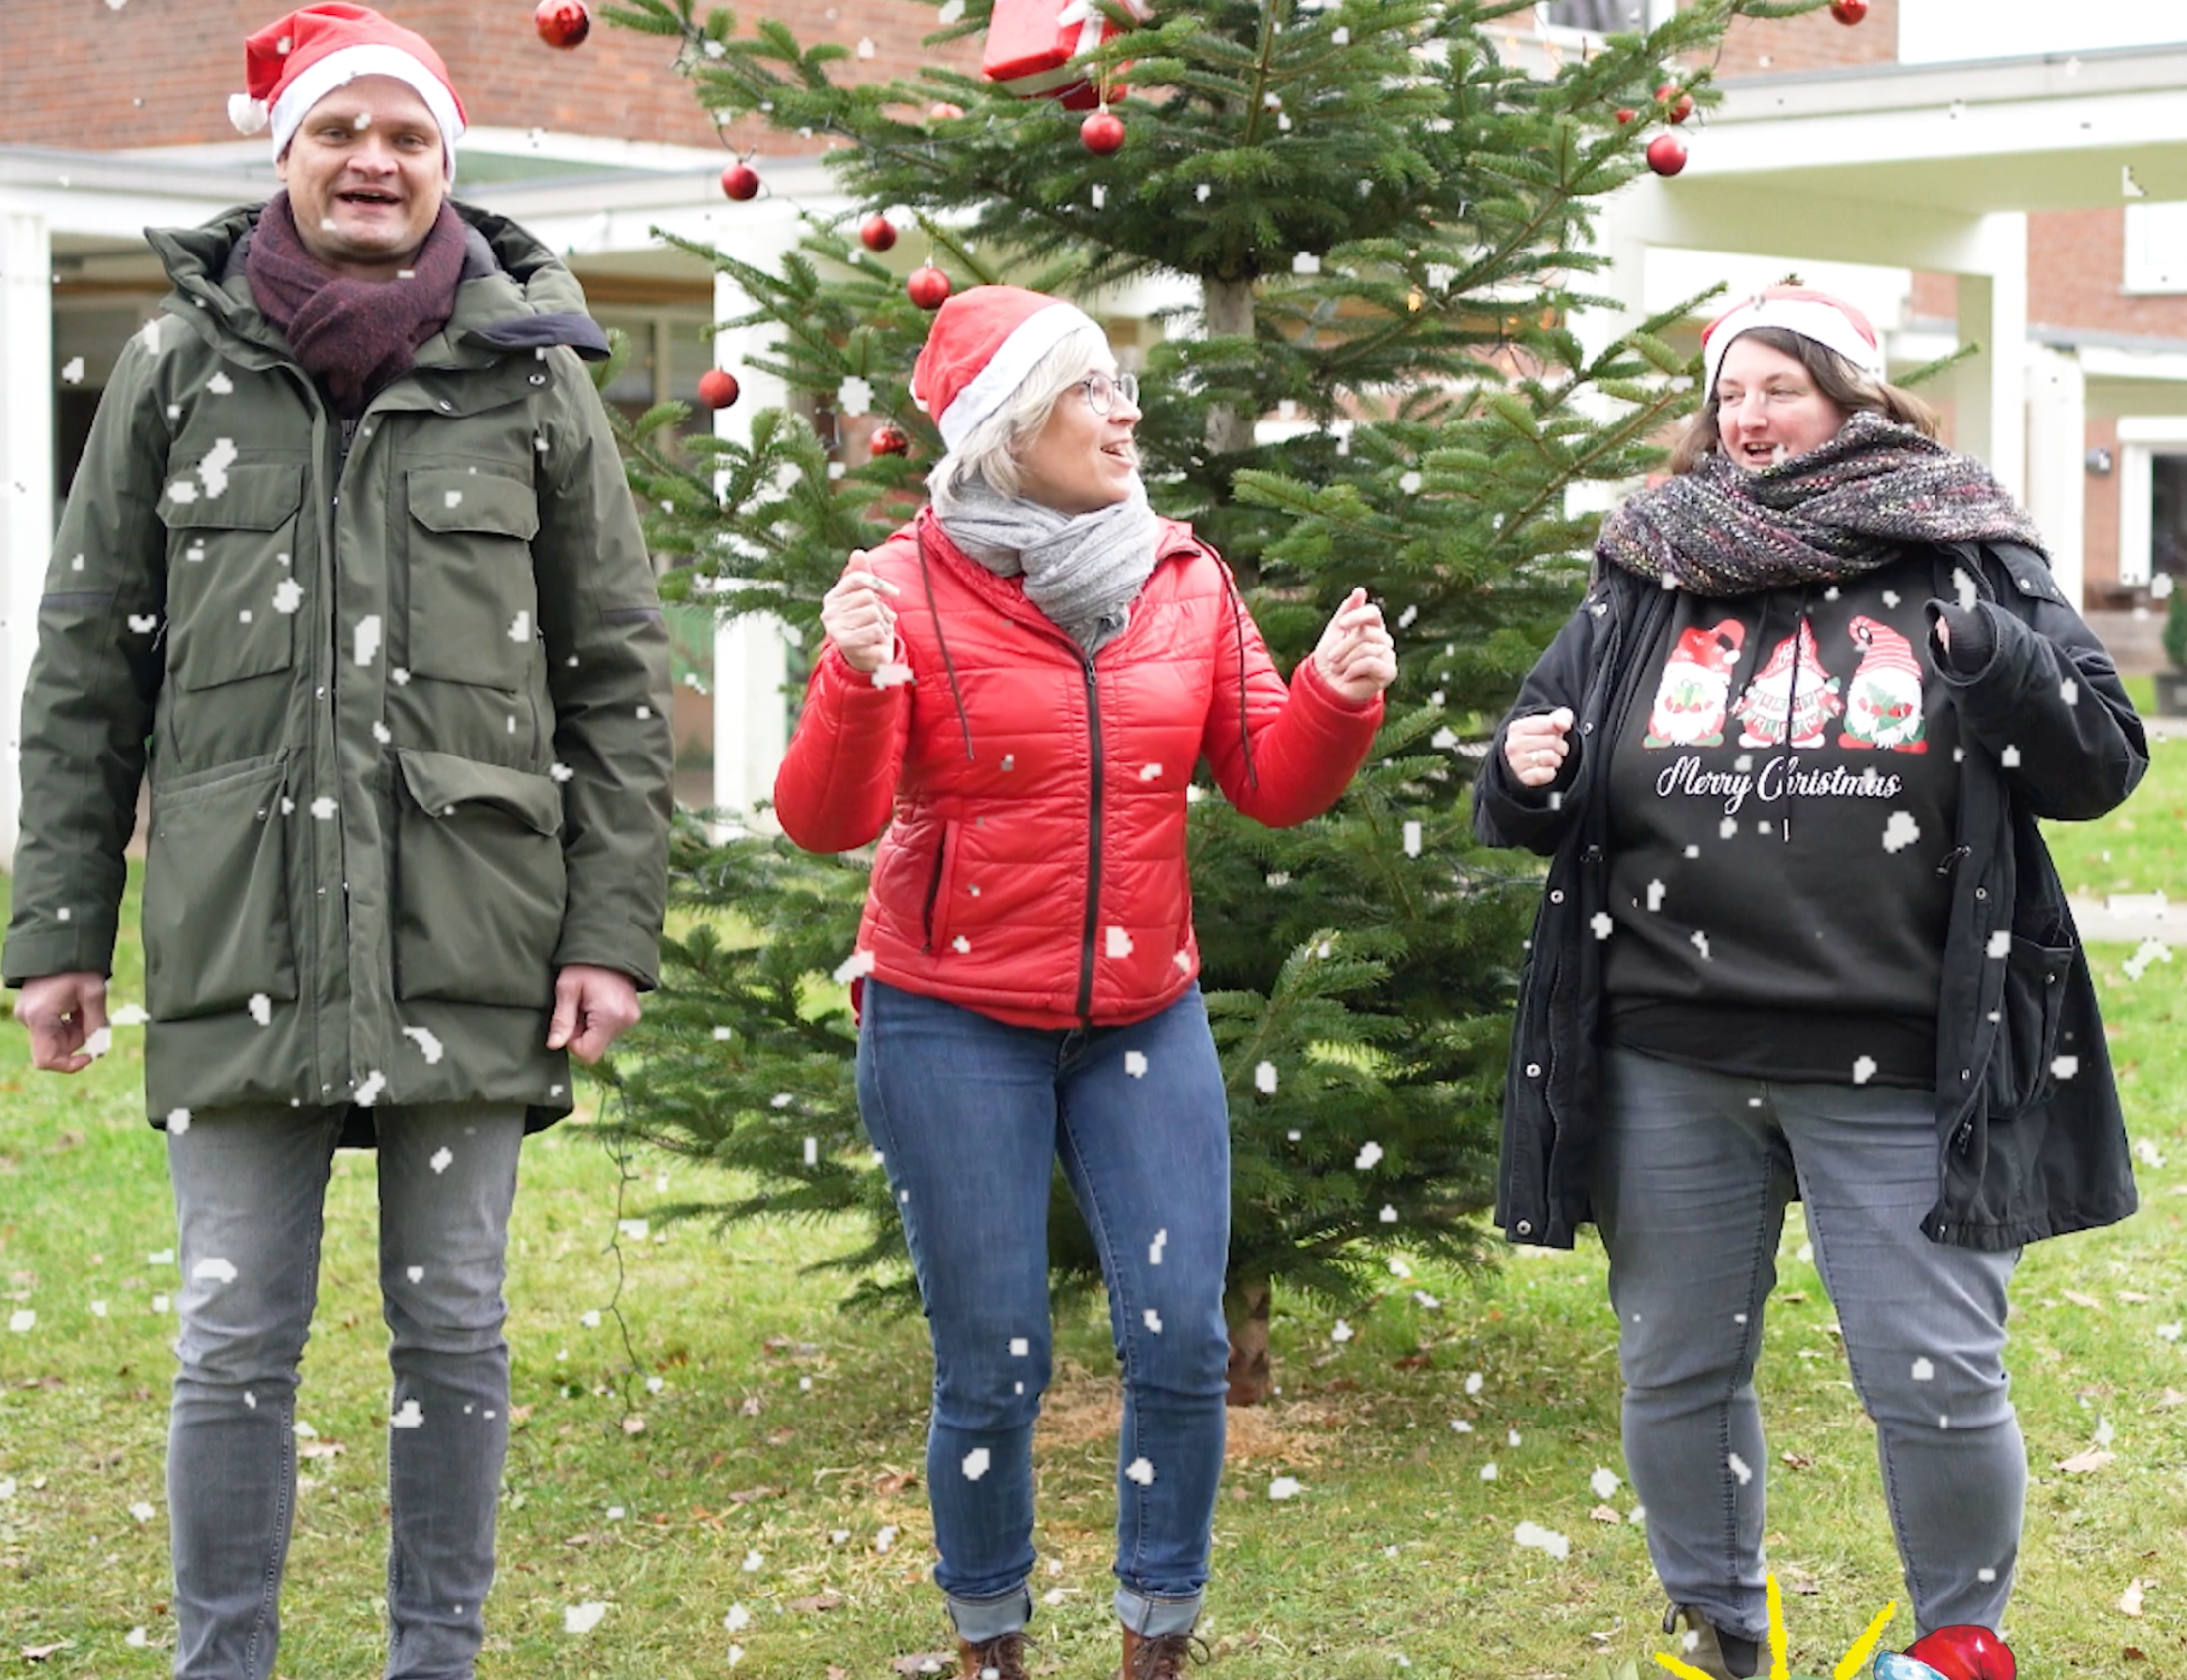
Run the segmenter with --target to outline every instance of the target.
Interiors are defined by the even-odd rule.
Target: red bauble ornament
[[[696,390],[699,401],[708,409],[719,410],[732,406],[739,398],[741,390],[738,380],[725,370],[713,369],[702,374],[697,382]]]
[[[1120,149],[1125,142],[1126,132],[1123,122],[1109,110],[1102,108],[1087,116],[1081,126],[1080,137],[1087,150],[1097,155],[1109,155]]]
[[[1619,108],[1615,113],[1615,119],[1619,125],[1627,125],[1636,120],[1638,112],[1631,108]]]
[[[1937,1628],[1909,1646],[1905,1654],[1929,1665],[1949,1680],[2015,1680],[2016,1666],[2012,1653],[1994,1631],[1978,1625],[1960,1624]]]
[[[1835,21],[1846,26],[1856,25],[1863,21],[1869,10],[1869,0],[1832,0],[1830,11]]]
[[[894,426],[885,424],[875,429],[869,437],[869,452],[875,456],[908,454],[909,438],[905,432]]]
[[[535,27],[541,39],[552,48],[573,50],[586,39],[591,25],[591,17],[584,0],[539,0],[535,13]]]
[[[1689,153],[1684,142],[1676,135],[1664,133],[1655,137],[1646,148],[1646,159],[1650,168],[1660,176],[1675,176],[1685,167]]]
[[[914,271],[908,279],[906,290],[909,297],[920,308],[930,311],[938,309],[951,295],[951,283],[946,274],[928,264]]]
[[[742,201],[753,199],[759,191],[762,183],[758,174],[741,160],[725,169],[721,177],[722,190],[730,199]]]
[[[1668,107],[1665,113],[1668,121],[1683,124],[1695,109],[1693,97],[1668,84],[1656,89],[1655,97],[1658,103]]]
[[[877,252],[885,252],[892,248],[898,238],[897,230],[885,215],[877,213],[864,221],[859,229],[859,238],[868,249]]]

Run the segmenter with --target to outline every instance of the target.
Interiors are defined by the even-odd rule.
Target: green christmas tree
[[[778,613],[807,650],[818,646],[817,604],[854,548],[876,544],[907,518],[942,445],[906,387],[928,318],[851,231],[871,210],[908,206],[956,287],[1005,280],[1068,295],[1162,272],[1195,280],[1201,301],[1145,353],[1139,442],[1156,508],[1190,522],[1228,558],[1279,664],[1288,671],[1355,584],[1384,605],[1402,661],[1383,733],[1354,789],[1328,817],[1284,833],[1251,825],[1211,792],[1192,807],[1191,857],[1206,989],[1234,1111],[1233,1400],[1264,1395],[1270,1285],[1356,1304],[1397,1254],[1472,1265],[1492,1197],[1508,1026],[1535,877],[1470,840],[1467,784],[1487,734],[1582,587],[1594,522],[1581,487],[1627,482],[1658,460],[1655,439],[1692,402],[1687,357],[1662,340],[1677,310],[1591,352],[1571,323],[1591,302],[1590,214],[1641,168],[1666,77],[1709,99],[1703,57],[1735,18],[1796,15],[1824,0],[1701,0],[1656,29],[1532,75],[1497,50],[1529,0],[1210,0],[1142,22],[1102,0],[1122,32],[1084,62],[1127,128],[1122,151],[1099,156],[1080,142],[1081,113],[939,69],[884,85],[843,80],[848,50],[682,0],[623,0],[608,17],[681,42],[675,58],[708,111],[850,141],[830,158],[859,213],[810,230],[777,273],[696,246],[753,298],[792,405],[754,416],[749,443],[699,439],[680,457],[650,441],[673,413],[646,416],[630,430],[631,473],[658,549],[692,557],[668,590],[732,613]],[[693,924],[666,949],[666,982],[620,1063],[621,1123],[652,1142],[736,1170],[735,1189],[690,1205],[721,1217],[868,1215],[870,1241],[838,1262],[860,1279],[852,1298],[906,1294],[894,1215],[856,1118],[849,1006],[829,979],[852,950],[866,859],[808,857],[767,836],[714,845],[694,820],[679,835],[674,884]],[[845,463],[833,418],[850,380],[910,442],[909,453]],[[1059,1288],[1097,1283],[1097,1259],[1059,1182],[1052,1245]],[[984,31],[991,0],[947,0],[933,40]],[[1277,414],[1305,422],[1280,441],[1256,442],[1256,420]]]

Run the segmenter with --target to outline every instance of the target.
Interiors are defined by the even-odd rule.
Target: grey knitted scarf
[[[1750,473],[1717,452],[1702,456],[1691,471],[1633,496],[1603,522],[1595,550],[1598,561],[1711,597],[1728,597],[1791,584],[1841,582],[1871,572],[1902,555],[1910,542],[2005,541],[2041,549],[2041,537],[2028,516],[1983,465],[1877,414],[1856,413],[1829,442],[1777,466]]]
[[[974,477],[933,498],[934,514],[949,538],[963,553],[1002,577],[1024,576],[1026,597],[1091,657],[1127,628],[1130,607],[1154,568],[1158,522],[1141,488],[1129,499],[1085,515],[1068,515],[1022,497],[1006,497]]]

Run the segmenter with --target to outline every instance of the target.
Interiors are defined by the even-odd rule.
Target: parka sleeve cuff
[[[640,992],[656,990],[659,979],[659,934],[625,924],[619,927],[610,921],[591,921],[576,915],[579,890],[573,885],[571,918],[567,920],[551,963],[556,974],[568,966],[592,966],[620,972],[629,977]]]
[[[8,987],[19,987],[30,980],[54,974],[91,972],[111,977],[116,931],[115,926],[18,927],[9,933],[0,961],[0,976]]]

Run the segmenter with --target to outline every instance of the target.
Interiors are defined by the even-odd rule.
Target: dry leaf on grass
[[[2145,1582],[2139,1578],[2135,1578],[2121,1596],[2117,1606],[2124,1615],[2137,1618],[2143,1615]]]
[[[955,1653],[950,1651],[911,1653],[893,1658],[891,1665],[894,1672],[907,1677],[927,1674],[945,1673],[955,1660]]]
[[[2069,1289],[2060,1291],[2064,1299],[2085,1309],[2103,1310],[2102,1303],[2096,1298],[2083,1292]]]
[[[806,1611],[826,1611],[840,1607],[845,1600],[840,1595],[830,1592],[824,1592],[790,1601],[787,1607],[793,1610]]]
[[[2056,1467],[2067,1473],[2076,1474],[2093,1472],[2113,1462],[2116,1454],[2100,1448],[2093,1447],[2058,1462]]]

